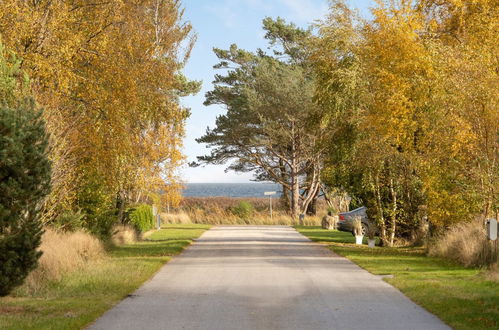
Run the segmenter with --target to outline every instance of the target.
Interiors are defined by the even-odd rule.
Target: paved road
[[[379,277],[371,274],[344,258],[334,255],[326,248],[310,241],[290,227],[227,227],[215,227],[208,231],[194,244],[160,270],[158,274],[128,298],[109,311],[94,324],[90,329],[266,329],[425,329],[449,329],[440,320],[411,301]]]

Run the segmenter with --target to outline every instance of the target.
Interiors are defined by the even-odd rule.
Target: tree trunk
[[[306,213],[308,215],[316,215],[317,213],[317,196],[312,199],[312,200],[309,204],[307,208]]]
[[[121,191],[120,190],[117,194],[116,209],[117,207],[117,217],[119,222],[123,222],[124,220],[125,202],[124,193]]]
[[[282,185],[282,188],[283,192],[281,197],[281,201],[283,205],[284,208],[290,211],[291,211],[291,209],[290,204],[291,206],[290,199],[290,191],[288,187],[284,185]]]
[[[302,212],[309,215],[316,215],[316,204],[318,196],[320,192],[320,164],[314,162],[311,168],[307,173],[307,179],[308,187],[303,200]]]
[[[290,167],[291,173],[291,214],[294,219],[298,218],[300,198],[299,183],[299,178],[297,158],[297,137],[295,133],[295,123],[293,122],[291,126],[291,134],[292,138],[291,151],[291,163]]]
[[[135,203],[137,203],[135,204],[139,203],[142,195],[142,193],[143,192],[139,191],[136,197]]]
[[[296,168],[292,169],[291,180],[292,191],[291,192],[291,211],[292,217],[296,219],[298,217],[299,211],[300,194],[299,193],[299,183],[298,176],[296,172]]]
[[[281,200],[285,209],[291,211],[290,194],[290,190],[288,186],[282,183],[282,187],[283,193],[281,197]],[[289,183],[288,181],[285,163],[282,159],[279,159],[279,168],[281,180],[281,182],[284,182]]]
[[[311,203],[316,200],[320,190],[320,166],[318,165],[314,165],[314,168],[312,172],[312,177],[309,183],[309,188],[303,202],[302,209],[302,213],[306,213],[310,204]]]
[[[392,197],[392,208],[390,218],[391,218],[390,237],[389,246],[392,247],[394,243],[395,234],[396,230],[396,221],[397,201],[397,195],[394,188],[393,180],[391,177],[390,182],[390,193]]]
[[[387,238],[386,225],[383,213],[382,201],[381,196],[379,182],[379,176],[377,175],[376,174],[375,179],[374,187],[376,198],[376,202],[378,217],[378,224],[380,231],[380,235],[381,245],[384,246],[389,245],[389,243]]]

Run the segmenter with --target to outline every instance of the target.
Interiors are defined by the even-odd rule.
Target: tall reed
[[[270,213],[269,198],[241,198],[219,197],[185,197],[179,208],[170,213],[163,213],[161,216],[163,223],[197,223],[202,224],[225,225],[294,225],[298,224],[298,220],[290,217],[278,198],[273,200],[273,213],[271,218]],[[307,216],[304,220],[304,225],[312,225],[316,226],[320,225],[320,215],[326,214],[326,208],[325,203],[321,201],[318,206],[319,211],[317,216]],[[252,212],[251,216],[241,216],[240,212],[237,212],[237,207],[242,202],[252,203]]]

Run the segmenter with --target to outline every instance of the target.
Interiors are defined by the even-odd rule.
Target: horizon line
[[[182,184],[280,184],[278,183],[273,182],[267,181],[269,182],[263,182],[251,181],[249,182],[185,182]]]

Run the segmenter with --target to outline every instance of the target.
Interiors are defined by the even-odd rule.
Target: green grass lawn
[[[482,271],[478,269],[466,268],[438,258],[427,257],[422,248],[384,248],[378,247],[371,249],[366,246],[355,246],[354,237],[349,233],[321,229],[321,227],[310,227],[296,226],[297,230],[314,241],[326,244],[333,251],[348,258],[373,274],[391,274],[395,277],[384,279],[389,283],[398,288],[411,299],[439,317],[450,326],[456,329],[487,329],[499,327],[499,284],[485,279]]]
[[[28,296],[21,294],[0,298],[0,329],[77,329],[82,328],[90,323],[137,288],[159,270],[161,266],[181,251],[210,226],[206,225],[167,225],[162,229],[153,233],[144,241],[113,248],[105,259],[89,263],[85,268],[65,276],[61,281],[52,283],[39,292]]]

